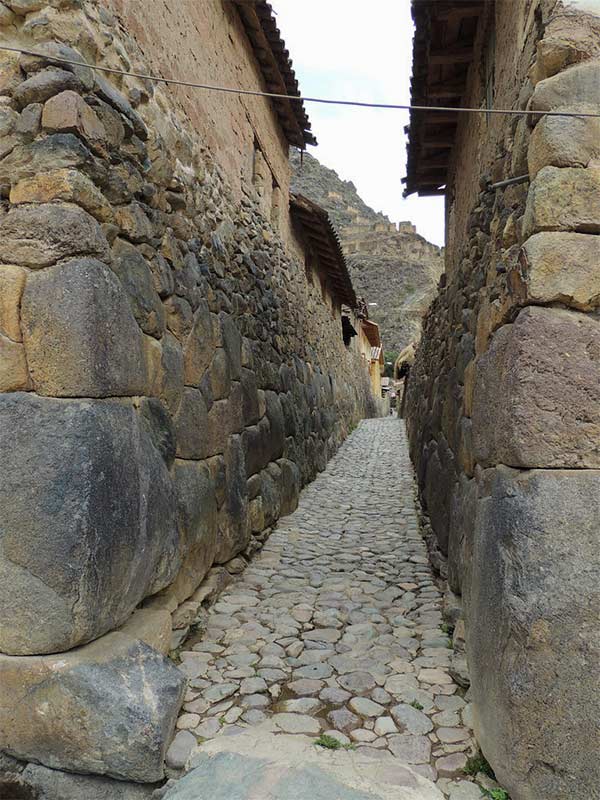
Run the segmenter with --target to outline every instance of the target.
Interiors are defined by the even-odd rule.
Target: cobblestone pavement
[[[441,595],[429,565],[414,506],[413,480],[403,423],[395,418],[362,421],[324,471],[303,491],[297,511],[280,521],[261,552],[212,607],[203,640],[181,653],[182,666],[191,679],[185,705],[178,722],[179,732],[168,756],[174,765],[193,740],[188,732],[201,739],[234,734],[271,716],[280,731],[315,736],[327,734],[348,747],[367,748],[374,758],[397,759],[412,765],[454,800],[481,798],[480,788],[466,778],[463,769],[473,744],[469,727],[470,709],[448,671],[451,643],[442,630]]]

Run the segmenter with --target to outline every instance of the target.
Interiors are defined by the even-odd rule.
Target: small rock
[[[183,769],[191,752],[197,746],[197,741],[194,735],[188,730],[180,730],[176,735],[168,749],[165,760],[167,765],[173,769]]]
[[[384,707],[367,698],[361,697],[354,697],[349,703],[350,708],[356,713],[364,717],[376,717],[381,715],[384,711]]]
[[[311,717],[302,714],[280,713],[273,716],[273,721],[280,729],[286,733],[309,734],[317,735],[320,731],[320,726],[319,722]]]
[[[385,717],[380,717],[375,721],[375,725],[374,729],[375,733],[379,736],[385,736],[391,734],[398,733],[398,729],[395,724],[392,718],[387,716]]]
[[[199,737],[205,739],[214,737],[221,729],[221,725],[218,719],[214,718],[211,718],[198,725],[194,730],[194,734]]]

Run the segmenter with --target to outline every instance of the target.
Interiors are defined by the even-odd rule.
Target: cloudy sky
[[[283,36],[290,51],[303,94],[341,99],[356,99],[377,102],[408,103],[413,30],[410,14],[410,0],[305,0],[271,0]],[[363,199],[377,211],[382,211],[394,221],[411,220],[423,236],[438,244],[443,244],[443,200],[439,198],[402,198],[401,178],[405,175],[406,157],[404,126],[408,123],[408,111],[332,107],[309,103],[307,107],[319,145],[308,150],[344,179],[353,181]]]

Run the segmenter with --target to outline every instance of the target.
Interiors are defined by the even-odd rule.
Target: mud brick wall
[[[191,95],[29,55],[0,51],[0,668],[0,750],[53,767],[141,781],[158,780],[184,687],[183,675],[163,654],[168,648],[172,611],[194,594],[211,568],[257,549],[278,517],[295,508],[300,488],[320,470],[358,420],[375,413],[367,372],[358,355],[344,347],[340,317],[307,278],[285,207],[273,224],[251,179],[255,127],[277,171],[285,198],[289,184],[287,146],[268,101],[261,100],[249,116],[229,99],[219,120],[214,115],[214,96],[193,104]],[[158,68],[158,39],[148,64],[134,35],[114,13],[120,4],[57,0],[0,2],[0,42],[70,59],[147,72]],[[240,82],[261,87],[251,51],[233,9],[219,0],[185,4],[190,14],[210,14],[214,37],[199,24],[194,39],[179,45],[180,63],[192,67],[193,45],[215,72],[219,51],[228,77],[238,69]],[[134,4],[138,29],[168,30],[168,4]],[[164,73],[173,68],[171,49],[165,47]],[[186,17],[178,3],[170,21]],[[220,41],[230,37],[234,45],[222,51]]]
[[[477,737],[500,782],[515,800],[587,798],[596,794],[600,773],[594,750],[600,697],[597,671],[591,667],[600,658],[598,573],[600,568],[599,508],[600,472],[600,329],[597,314],[600,295],[600,126],[598,118],[535,117],[484,119],[461,121],[448,191],[449,242],[446,274],[427,316],[408,391],[408,427],[421,496],[443,556],[447,557],[450,587],[463,600]],[[496,107],[539,110],[600,111],[600,18],[589,3],[498,3],[482,27],[479,55],[484,51],[491,27],[495,30]],[[482,102],[482,60],[472,64],[468,106]],[[525,183],[492,190],[488,183],[528,174]]]

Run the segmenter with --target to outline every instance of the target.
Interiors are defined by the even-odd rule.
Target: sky
[[[296,0],[271,0],[282,36],[290,53],[302,94],[329,98],[398,103],[409,103],[413,29],[409,0]],[[415,195],[403,200],[401,179],[406,173],[406,136],[403,129],[409,118],[408,111],[348,108],[307,103],[306,108],[319,144],[307,150],[346,180],[353,181],[360,195],[369,206],[388,215],[392,221],[411,220],[426,239],[440,245],[444,242],[443,198],[419,198]]]

